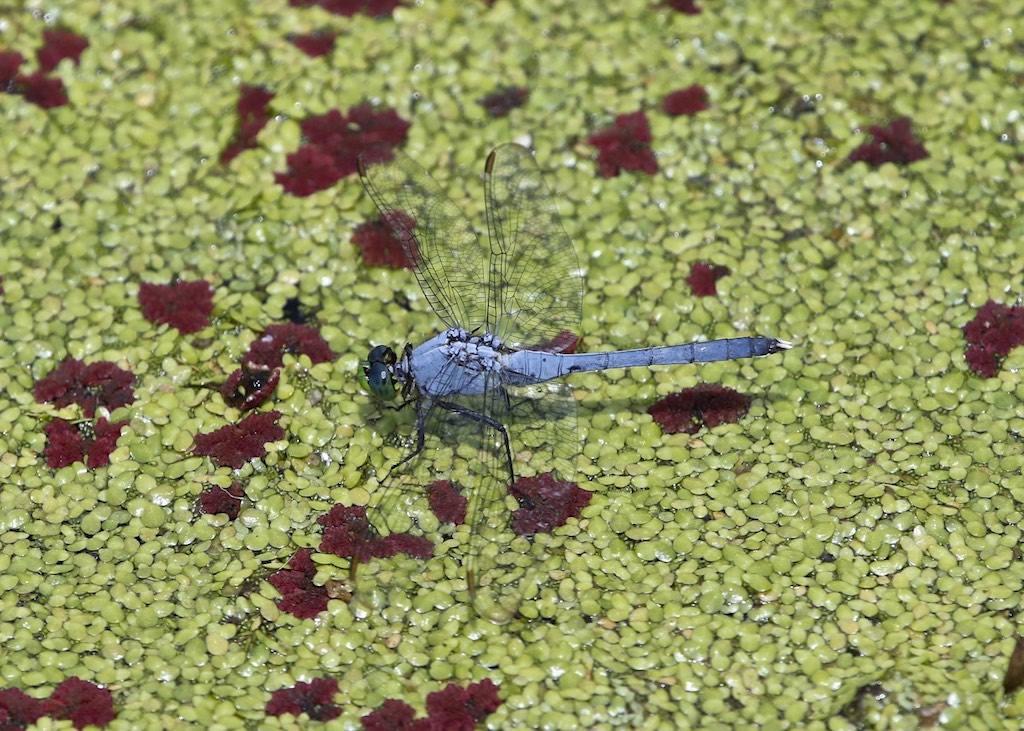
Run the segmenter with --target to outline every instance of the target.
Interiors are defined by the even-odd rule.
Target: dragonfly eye
[[[363,370],[367,386],[376,398],[387,401],[394,399],[396,395],[395,385],[392,373],[392,367],[397,359],[393,350],[389,347],[381,345],[373,348],[370,352]]]

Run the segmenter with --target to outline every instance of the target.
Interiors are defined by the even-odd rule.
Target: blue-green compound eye
[[[363,369],[366,384],[375,397],[387,401],[394,399],[396,395],[396,391],[391,366],[398,360],[393,350],[386,346],[381,345],[373,348],[368,355],[367,362]]]

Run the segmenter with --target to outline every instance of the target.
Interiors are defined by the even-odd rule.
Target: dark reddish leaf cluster
[[[337,679],[321,678],[308,682],[297,682],[294,687],[281,689],[273,693],[266,706],[266,714],[274,716],[307,714],[311,720],[326,721],[338,717],[343,710],[333,702],[333,697],[338,691]]]
[[[516,498],[520,505],[512,517],[513,530],[520,535],[531,535],[537,533],[547,533],[564,524],[569,518],[578,517],[581,511],[590,502],[591,494],[570,482],[558,480],[553,473],[549,472],[533,477],[520,477],[508,491]]]
[[[429,558],[433,553],[433,545],[428,539],[404,533],[394,533],[381,537],[367,520],[365,507],[359,506],[347,507],[337,503],[329,512],[318,519],[318,523],[325,527],[319,551],[353,559],[358,562],[371,558],[389,558],[401,553],[417,558]]]
[[[293,7],[304,7],[319,6],[328,12],[336,15],[348,17],[361,13],[373,17],[379,17],[390,16],[396,8],[402,5],[401,0],[289,0],[289,4]]]
[[[452,482],[447,480],[432,482],[427,489],[428,500],[431,510],[440,521],[461,525],[465,523],[468,504],[468,500]]]
[[[962,328],[969,345],[965,351],[965,358],[970,369],[982,377],[989,378],[997,374],[1000,362],[1012,349],[1024,343],[1024,306],[1007,306],[989,299],[974,318]]]
[[[285,430],[276,423],[281,414],[278,410],[248,415],[236,424],[225,426],[213,432],[196,436],[193,453],[202,456],[210,456],[216,463],[237,469],[253,458],[262,457],[266,454],[265,444],[285,438]]]
[[[888,162],[904,165],[926,158],[928,154],[924,147],[913,135],[909,119],[904,117],[893,120],[888,126],[872,125],[869,130],[873,138],[870,142],[865,143],[852,152],[848,159],[852,162],[865,162],[873,167],[878,167]]]
[[[525,87],[508,86],[499,88],[493,92],[479,99],[478,102],[491,118],[501,118],[506,116],[514,109],[524,106],[529,97],[529,90]]]
[[[630,114],[618,115],[611,126],[592,133],[587,139],[587,143],[597,148],[598,173],[603,177],[615,177],[623,170],[643,172],[652,175],[657,172],[658,166],[650,145],[652,137],[646,114],[641,110]]]
[[[717,280],[731,273],[730,269],[723,265],[715,265],[705,261],[698,261],[692,265],[690,273],[685,280],[689,285],[694,295],[702,297],[707,296],[713,296],[717,293],[716,286]]]
[[[140,283],[138,297],[145,319],[155,324],[167,324],[177,329],[183,334],[190,334],[200,331],[208,325],[213,306],[213,288],[206,280],[188,281],[178,280],[170,284]]]
[[[62,59],[70,59],[77,65],[81,54],[89,44],[85,38],[69,31],[53,29],[43,31],[44,45],[37,51],[38,71],[28,74],[19,74],[19,69],[25,58],[15,51],[0,51],[0,91],[24,96],[26,100],[42,108],[50,108],[67,105],[68,98],[61,79],[50,75]]]
[[[662,106],[665,113],[671,116],[691,116],[708,108],[708,95],[704,87],[698,84],[693,85],[670,93],[664,98]]]
[[[330,598],[325,587],[316,585],[313,580],[317,569],[311,558],[312,550],[302,547],[292,558],[289,563],[290,568],[279,571],[270,577],[269,581],[283,596],[277,602],[278,609],[301,619],[313,618],[326,609]]]
[[[428,716],[414,720],[415,710],[403,701],[393,700],[385,701],[380,708],[363,717],[362,722],[365,731],[472,731],[477,724],[500,707],[501,701],[498,695],[498,688],[489,678],[464,688],[450,683],[442,690],[429,694],[425,703]]]
[[[694,0],[664,0],[664,5],[672,9],[685,14],[694,15],[699,14],[703,11],[696,3]]]
[[[61,682],[53,691],[48,699],[40,700],[30,697],[18,688],[0,689],[0,731],[20,731],[45,716],[60,720],[70,720],[76,729],[82,729],[89,725],[103,727],[115,718],[112,695],[109,690],[73,676]]]
[[[394,269],[415,267],[415,256],[411,258],[409,252],[417,252],[416,241],[413,234],[416,224],[415,220],[404,212],[394,211],[357,226],[352,237],[352,242],[360,249],[364,263],[369,266],[385,266]]]
[[[668,433],[682,433],[695,434],[703,425],[712,428],[724,423],[735,423],[747,412],[752,398],[727,387],[703,384],[663,398],[648,408],[648,412],[657,423]]]
[[[537,350],[555,353],[568,354],[575,353],[577,348],[580,344],[581,338],[568,330],[562,330],[550,340],[538,342],[530,346],[530,350]]]
[[[291,42],[304,53],[308,56],[314,58],[330,53],[333,49],[337,34],[329,31],[319,31],[308,34],[300,35],[294,35],[290,37]]]
[[[198,514],[226,514],[232,521],[238,516],[242,502],[245,496],[244,489],[240,482],[235,481],[227,489],[217,486],[212,487],[202,492],[199,497]]]
[[[100,407],[112,410],[135,401],[133,390],[134,376],[131,372],[120,369],[113,362],[99,361],[88,365],[74,358],[69,357],[62,361],[58,367],[36,384],[34,390],[35,400],[40,403],[51,402],[60,408],[74,403],[81,406],[85,415],[91,418]]]
[[[258,407],[271,396],[280,380],[280,370],[276,368],[266,368],[248,363],[232,372],[220,389],[220,394],[227,404],[243,411],[248,411]]]
[[[313,364],[328,362],[336,357],[316,329],[305,325],[290,323],[269,325],[260,337],[253,342],[241,360],[247,364],[252,364],[266,369],[282,367],[283,363],[283,356],[287,353],[295,356],[306,355]]]
[[[300,123],[306,142],[300,149],[288,155],[288,171],[275,174],[275,179],[288,193],[298,196],[306,196],[329,187],[342,178],[357,172],[357,160],[361,157],[369,163],[391,159],[391,149],[405,141],[410,124],[402,119],[391,109],[378,112],[368,103],[351,108],[345,116],[335,109],[324,114],[308,118]]]
[[[82,424],[78,426],[58,417],[45,426],[47,443],[44,453],[49,468],[58,469],[80,461],[85,461],[88,468],[95,469],[109,464],[109,455],[114,449],[122,428],[128,424],[127,420],[111,423],[101,417],[92,424]]]
[[[242,410],[251,410],[265,402],[275,390],[280,378],[279,368],[283,365],[284,354],[305,355],[315,364],[330,361],[336,356],[314,327],[293,323],[269,325],[264,332],[253,342],[241,359],[242,366],[231,374],[221,388],[220,393],[227,403]]]
[[[263,129],[270,117],[269,104],[274,97],[273,93],[259,86],[249,85],[242,85],[239,99],[236,106],[238,118],[238,126],[230,143],[222,152],[220,156],[220,164],[227,164],[243,151],[256,147],[258,134]]]

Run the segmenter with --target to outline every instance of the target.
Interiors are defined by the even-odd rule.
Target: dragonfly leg
[[[509,435],[504,425],[500,422],[488,416],[451,402],[438,400],[433,403],[451,412],[486,425],[497,431],[501,436],[508,464],[510,478],[514,480],[515,473]],[[503,388],[502,392],[507,404],[508,397]],[[423,438],[422,433],[419,438],[421,443]]]

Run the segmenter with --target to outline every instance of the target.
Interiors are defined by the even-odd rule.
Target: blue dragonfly
[[[508,492],[520,474],[554,473],[559,480],[572,482],[580,449],[574,397],[561,377],[581,372],[621,368],[662,366],[767,356],[791,347],[790,342],[764,337],[746,337],[610,352],[566,353],[581,331],[583,276],[572,242],[563,229],[554,200],[529,149],[508,143],[493,149],[484,167],[487,238],[478,235],[470,221],[423,168],[401,152],[385,163],[359,163],[363,185],[406,252],[425,297],[445,328],[418,346],[406,345],[400,358],[389,346],[374,346],[363,366],[371,394],[385,402],[398,398],[415,408],[414,436],[408,454],[392,468],[370,505],[370,522],[381,536],[409,532],[442,535],[442,527],[430,509],[429,486],[456,483],[467,500],[468,547],[463,557],[468,594],[480,615],[499,624],[514,617],[523,599],[537,595],[543,549],[539,536],[527,538],[513,531],[508,517],[518,507]],[[351,573],[358,597],[371,607],[380,604],[385,570],[357,572],[355,560]]]

